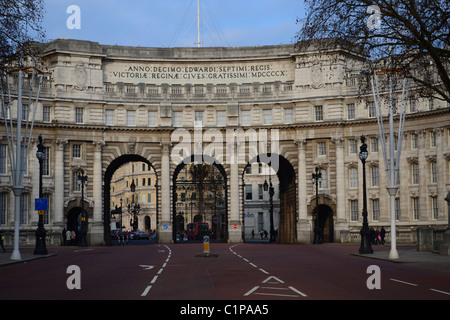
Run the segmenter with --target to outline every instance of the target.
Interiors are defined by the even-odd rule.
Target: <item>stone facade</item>
[[[111,46],[85,41],[59,39],[46,44],[42,59],[47,73],[44,80],[36,116],[34,136],[42,135],[48,158],[43,179],[43,191],[51,206],[45,216],[45,225],[49,242],[59,244],[61,231],[71,219],[75,219],[81,206],[81,191],[77,188],[75,178],[78,171],[83,169],[90,179],[84,196],[88,217],[88,241],[90,245],[109,244],[112,175],[122,165],[129,162],[142,162],[154,168],[156,183],[156,226],[159,243],[169,243],[175,240],[174,177],[180,170],[183,162],[190,163],[197,155],[206,154],[214,159],[226,182],[225,241],[241,242],[245,231],[243,173],[248,163],[269,161],[260,156],[271,154],[278,163],[280,221],[277,241],[285,243],[311,243],[313,239],[313,212],[316,205],[315,188],[310,179],[315,167],[320,167],[324,179],[319,189],[318,200],[325,241],[357,241],[362,222],[362,164],[358,157],[361,135],[366,135],[370,153],[366,164],[369,226],[389,228],[389,204],[384,163],[377,126],[369,96],[362,100],[358,93],[358,75],[364,67],[364,57],[359,53],[337,48],[323,52],[297,52],[293,45],[229,48],[151,48]],[[408,101],[400,169],[400,187],[397,197],[397,234],[399,241],[412,241],[416,235],[415,228],[423,226],[446,228],[447,220],[445,197],[450,190],[450,119],[449,106],[440,100],[420,98]],[[33,204],[38,195],[38,162],[35,156],[36,138],[27,159],[20,233],[21,244],[33,244],[38,218]],[[13,236],[14,204],[5,130],[4,125],[0,129],[0,229],[6,233],[6,244],[11,244]],[[254,138],[266,134],[271,145],[259,145]],[[241,133],[247,140],[235,139]],[[224,137],[218,142],[210,137]],[[182,140],[185,149],[179,152]],[[187,142],[179,136],[192,138]]]

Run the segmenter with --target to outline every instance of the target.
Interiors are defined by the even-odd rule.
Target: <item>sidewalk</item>
[[[7,250],[7,252],[5,253],[0,252],[0,267],[2,266],[15,264],[24,263],[35,260],[40,259],[56,256],[56,253],[49,253],[46,255],[34,255],[32,251],[30,252],[20,252],[21,256],[21,260],[11,260],[12,250]]]
[[[399,259],[389,259],[389,250],[374,250],[374,254],[367,254],[351,253],[352,255],[364,257],[374,259],[378,259],[385,260],[397,263],[446,263],[446,262],[450,263],[450,256],[444,256],[437,253],[429,252],[424,252],[418,251],[414,248],[415,249],[398,250]]]

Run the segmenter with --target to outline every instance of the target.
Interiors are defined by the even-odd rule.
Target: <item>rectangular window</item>
[[[44,151],[45,157],[42,164],[43,164],[43,169],[42,167],[43,175],[46,176],[50,175],[50,148],[48,147],[44,147]]]
[[[355,104],[353,103],[349,104],[347,104],[347,117],[349,120],[354,119],[355,119]]]
[[[72,190],[73,192],[77,192],[81,191],[81,186],[82,185],[78,184],[78,176],[79,172],[77,171],[76,171],[72,173]]]
[[[7,154],[6,150],[7,146],[2,144],[0,144],[0,174],[5,174],[6,172]]]
[[[438,198],[437,197],[433,197],[431,198],[432,200],[432,205],[433,217],[434,219],[438,219],[438,200],[437,202]]]
[[[264,229],[264,216],[263,218],[264,213],[262,212],[258,212],[258,223],[259,231],[265,230]]]
[[[431,162],[431,182],[433,183],[437,183],[438,176],[437,173],[437,163],[435,162]]]
[[[217,126],[226,126],[226,111],[217,111],[216,114],[216,122]]]
[[[264,109],[263,112],[263,124],[266,125],[271,125],[272,123],[272,109]]]
[[[347,142],[349,142],[349,154],[356,154],[357,152],[357,143],[356,139],[351,139]]]
[[[84,120],[83,117],[83,113],[84,109],[80,107],[77,107],[75,110],[75,123],[80,124],[82,124]]]
[[[416,106],[416,102],[415,97],[411,97],[409,98],[410,112],[412,113],[417,111]]]
[[[174,111],[173,114],[173,120],[172,118],[173,126],[176,127],[181,127],[182,125],[182,112],[180,111]]]
[[[245,185],[245,199],[248,200],[252,200],[252,185]]]
[[[378,166],[374,166],[371,168],[372,178],[372,186],[379,186],[379,170]]]
[[[321,105],[314,107],[315,111],[315,120],[318,121],[323,121],[323,106]]]
[[[353,188],[357,188],[358,186],[358,175],[357,168],[350,168],[349,171],[350,183],[350,187]]]
[[[127,110],[126,113],[126,125],[129,126],[135,126],[135,117],[136,113],[135,110]]]
[[[351,217],[351,221],[358,221],[358,200],[350,200],[350,207]]]
[[[379,204],[379,199],[372,199],[372,217],[373,221],[378,221],[380,217]]]
[[[412,183],[415,184],[419,184],[419,165],[417,163],[413,163],[415,164],[412,164]]]
[[[28,120],[30,108],[29,109],[29,105],[25,104],[23,104],[22,107],[22,120],[26,121],[27,120]]]
[[[258,186],[258,196],[259,200],[262,200],[263,198],[263,186],[264,185],[260,184]]]
[[[325,156],[327,154],[326,143],[327,142],[318,142],[317,147],[319,157],[320,156]]]
[[[247,126],[251,124],[250,114],[250,110],[242,110],[241,113],[241,125],[246,126]]]
[[[81,145],[79,144],[73,144],[72,147],[72,158],[81,158]]]
[[[114,110],[107,109],[109,110],[105,110],[105,125],[113,125],[114,121]]]
[[[195,115],[194,124],[195,127],[201,127],[203,126],[204,112],[202,111],[195,111]]]
[[[294,122],[293,108],[288,108],[288,109],[284,109],[284,120],[285,124],[290,124]]]
[[[157,125],[157,111],[148,111],[148,126],[151,127],[156,127]]]
[[[413,219],[415,220],[419,220],[419,211],[420,209],[419,198],[413,198]]]
[[[51,108],[48,106],[43,106],[43,122],[47,122],[46,123],[50,122],[50,112]]]
[[[412,133],[414,134],[411,134],[411,148],[413,149],[417,149],[418,147],[418,135],[416,133]]]
[[[371,152],[378,152],[378,138],[374,137],[375,138],[370,138],[371,146]]]
[[[432,131],[431,133],[430,131],[430,143],[431,147],[436,147],[436,132]]]
[[[376,117],[376,109],[375,104],[374,102],[370,102],[369,101],[368,106],[369,117]]]

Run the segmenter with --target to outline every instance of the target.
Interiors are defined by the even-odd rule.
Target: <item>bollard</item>
[[[210,253],[210,237],[206,235],[203,238],[203,253],[196,254],[195,257],[218,257],[218,254],[214,254]]]
[[[203,238],[203,254],[205,255],[209,255],[210,253],[210,248],[209,246],[210,240],[209,236],[205,235]]]

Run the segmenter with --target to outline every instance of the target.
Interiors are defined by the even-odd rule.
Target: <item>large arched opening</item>
[[[296,188],[295,170],[289,161],[281,155],[267,154],[263,154],[255,157],[249,161],[242,175],[244,214],[244,230],[247,230],[252,226],[246,226],[246,219],[248,224],[252,218],[256,220],[251,223],[259,230],[255,225],[261,224],[261,215],[258,213],[262,213],[262,219],[264,219],[264,212],[269,210],[269,220],[267,224],[263,222],[265,230],[269,232],[268,240],[275,241],[278,243],[296,243],[297,236],[296,231],[296,205],[297,201],[296,196],[297,195]],[[258,201],[260,192],[262,192],[262,197],[260,204],[260,212],[256,207],[255,209],[259,215],[246,218],[245,213],[248,194],[245,189],[246,187],[245,181],[247,168],[252,166],[253,163],[258,163],[257,168],[262,168],[260,176],[260,181],[254,185],[258,185]],[[270,162],[275,156],[278,161],[276,164]],[[264,169],[264,164],[272,168],[268,171]],[[273,192],[272,201],[270,200],[271,184]],[[244,231],[244,240],[249,238]],[[260,185],[262,185],[262,191],[260,189]],[[277,185],[278,190],[274,190]],[[268,196],[263,194],[268,192]],[[257,233],[257,237],[262,237]],[[266,230],[268,224],[269,230]],[[276,173],[276,176],[272,172]]]
[[[123,213],[130,211],[133,216],[133,203],[138,203],[139,199],[141,199],[141,203],[144,202],[142,194],[136,195],[135,202],[130,202],[126,203],[126,199],[123,198],[124,202],[113,207],[111,207],[111,183],[114,173],[122,166],[130,162],[142,163],[149,168],[151,168],[154,172],[155,181],[153,183],[155,190],[154,195],[154,199],[148,199],[155,203],[155,210],[149,216],[153,215],[156,220],[155,226],[152,228],[156,228],[158,221],[158,179],[156,171],[151,163],[142,156],[134,154],[127,154],[119,157],[112,161],[105,171],[104,180],[104,193],[103,197],[104,219],[104,240],[106,245],[112,245],[111,230],[112,230],[111,225],[113,212],[111,211],[121,208]],[[134,219],[129,220],[130,228],[136,227],[140,229],[151,228],[151,222],[150,218],[147,218],[148,213],[140,211],[140,214],[143,215],[143,221],[140,225],[135,223]],[[126,187],[131,189],[131,184]],[[135,183],[139,183],[137,179]],[[128,209],[128,203],[130,208]]]
[[[213,158],[203,155],[202,160],[198,162],[198,156],[192,156],[186,159],[176,167],[173,176],[173,198],[173,242],[178,243],[194,241],[198,241],[202,239],[203,235],[210,235],[211,241],[222,242],[226,242],[228,238],[227,195],[227,180],[225,171],[222,165],[215,162]]]

